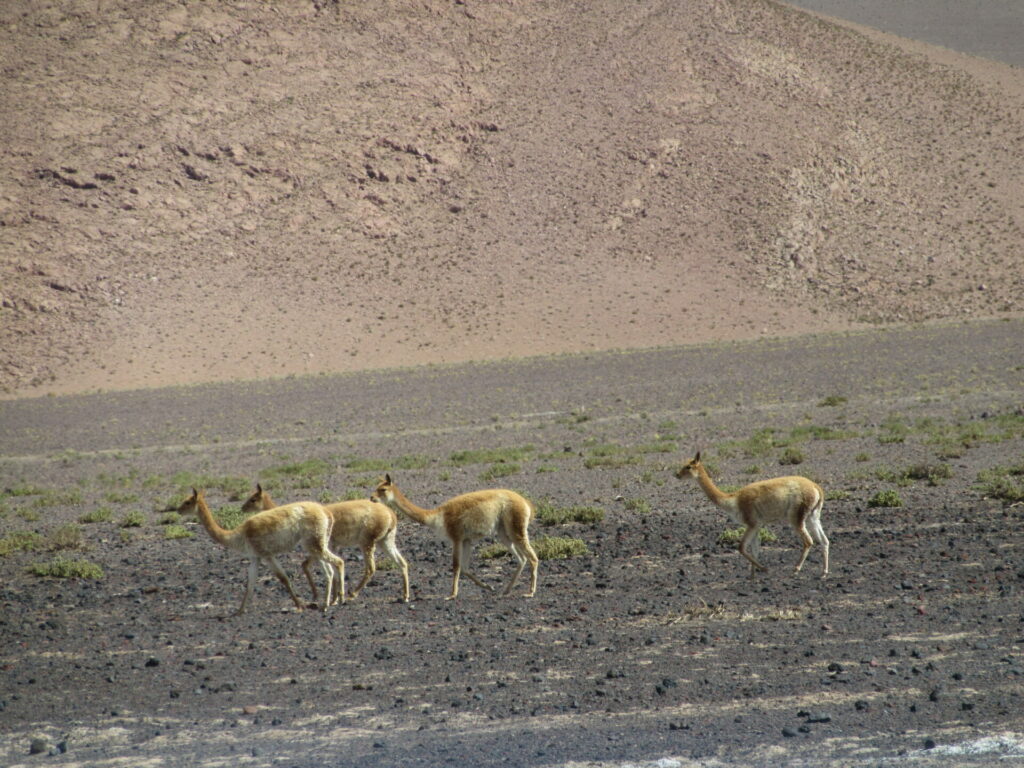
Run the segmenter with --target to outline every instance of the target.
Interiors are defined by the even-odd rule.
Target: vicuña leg
[[[369,581],[376,571],[375,556],[375,551],[376,547],[373,541],[366,546],[362,548],[364,560],[364,569],[362,577],[359,583],[349,595],[350,598],[356,598],[361,591]]]
[[[382,541],[382,545],[386,553],[401,569],[403,581],[403,601],[408,602],[410,598],[409,575],[409,567],[407,562],[398,549],[395,540],[395,534],[394,529]]]
[[[797,528],[797,533],[801,541],[802,547],[802,552],[798,563],[793,573],[799,573],[802,568],[811,549],[813,547],[814,541],[808,531],[805,523],[802,522]]]
[[[810,531],[817,544],[821,545],[823,558],[823,568],[821,578],[827,578],[829,571],[829,549],[830,545],[829,540],[822,527],[818,514],[813,514],[810,523]]]
[[[517,562],[517,569],[512,576],[503,594],[506,595],[510,594],[514,586],[521,575],[527,563],[531,565],[531,588],[523,597],[533,597],[535,593],[539,560],[528,539],[524,536],[517,536],[505,534],[501,537],[508,546]]]
[[[313,561],[320,560],[326,580],[325,611],[326,606],[336,604],[339,600],[343,603],[345,599],[344,593],[345,575],[344,563],[342,559],[335,556],[336,563],[325,556],[318,556],[311,553],[303,562],[303,569],[312,592],[312,600],[315,605],[318,601],[318,592],[311,568]]]
[[[471,555],[472,542],[468,540],[453,541],[453,580],[452,591],[448,599],[455,599],[458,595],[460,575],[463,573],[478,586],[488,591],[493,591],[493,587],[480,580],[468,566]]]
[[[740,553],[751,563],[751,568],[750,577],[754,578],[757,570],[766,571],[766,567],[760,563],[756,556],[750,550],[759,550],[759,536],[760,526],[756,525],[747,526],[740,542],[739,549]],[[753,545],[752,542],[758,542]]]

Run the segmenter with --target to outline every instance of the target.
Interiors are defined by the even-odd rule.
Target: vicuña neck
[[[403,513],[410,518],[419,523],[426,525],[432,525],[434,520],[437,518],[439,509],[427,509],[420,507],[413,503],[397,488],[393,488],[393,506],[395,510]]]
[[[721,491],[715,484],[706,470],[702,465],[698,465],[698,475],[697,479],[700,486],[711,501],[719,507],[727,507],[728,501],[732,495]]]
[[[204,498],[200,497],[197,500],[197,514],[203,526],[211,537],[217,542],[226,547],[231,546],[233,537],[231,531],[222,527],[214,518]]]

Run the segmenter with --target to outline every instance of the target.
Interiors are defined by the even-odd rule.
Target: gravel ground
[[[1021,320],[651,350],[11,402],[0,404],[1,647],[0,762],[6,765],[472,766],[697,765],[989,765],[1022,752],[1022,506],[1013,503],[1024,458]],[[233,616],[244,586],[244,562],[220,549],[195,522],[169,520],[160,510],[202,484],[215,510],[230,510],[258,479],[281,500],[367,494],[384,469],[414,501],[429,507],[465,490],[506,485],[526,494],[546,513],[530,529],[535,545],[556,537],[583,542],[586,554],[542,561],[537,597],[497,597],[464,580],[458,602],[448,602],[450,547],[407,519],[400,522],[399,545],[410,564],[413,600],[401,604],[399,573],[382,568],[359,598],[327,612],[298,612],[265,567],[249,614]],[[719,540],[728,523],[696,487],[674,479],[672,470],[699,446],[724,487],[796,472],[820,481],[828,493],[822,520],[832,543],[832,575],[822,582],[817,550],[796,576],[797,538],[783,527],[762,549],[769,573],[753,582],[734,547]],[[38,577],[27,569],[61,558],[100,565],[100,579]],[[481,578],[499,586],[511,573],[508,557],[477,558]],[[549,524],[548,514],[590,512],[598,521]],[[362,571],[357,552],[344,550],[350,580]],[[300,580],[297,555],[285,567]]]

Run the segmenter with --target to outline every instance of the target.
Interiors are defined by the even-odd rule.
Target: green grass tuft
[[[297,488],[308,488],[323,485],[332,467],[326,460],[315,458],[304,461],[280,465],[266,469],[259,473],[261,481],[276,482],[290,485]],[[246,492],[249,488],[250,483],[246,483]]]
[[[464,466],[470,464],[483,464],[512,463],[524,460],[530,457],[536,450],[532,444],[520,447],[511,447],[492,449],[468,450],[452,453],[449,459],[454,466]]]
[[[848,401],[846,397],[838,395],[829,395],[821,400],[818,404],[819,407],[836,407],[844,404]]]
[[[546,526],[561,525],[571,523],[594,524],[601,522],[604,518],[605,514],[604,510],[597,507],[585,506],[558,507],[546,500],[535,503],[536,520],[542,525]]]
[[[868,507],[877,508],[897,508],[903,506],[903,502],[897,491],[890,489],[878,492],[867,502]]]
[[[791,446],[784,449],[779,459],[779,464],[785,466],[802,464],[805,460],[805,454],[798,448]]]
[[[235,476],[216,476],[206,475],[190,472],[178,472],[170,479],[170,483],[174,490],[175,496],[186,495],[194,488],[226,494],[231,498],[240,498],[248,496],[253,486],[252,479]]]
[[[539,560],[565,559],[584,556],[590,553],[586,543],[581,539],[575,538],[553,537],[543,536],[531,542]],[[494,559],[509,556],[511,552],[502,544],[493,544],[480,549],[479,554],[481,559]]]
[[[69,523],[60,526],[49,533],[47,540],[47,545],[50,550],[79,549],[82,545],[82,539],[81,528],[76,523]]]
[[[59,556],[47,563],[36,563],[29,567],[29,572],[37,576],[67,579],[89,579],[98,580],[104,578],[104,572],[99,565],[86,560],[72,560]]]
[[[746,529],[742,527],[725,529],[720,535],[718,541],[723,544],[738,544],[741,540]],[[758,538],[761,543],[773,543],[777,541],[777,536],[771,531],[763,527],[759,529]]]
[[[929,485],[934,486],[940,485],[943,481],[952,478],[953,472],[949,464],[943,463],[938,464],[918,464],[907,468],[906,473],[907,477],[913,480],[923,480],[927,481]]]
[[[26,531],[19,531],[11,534],[0,539],[0,557],[5,557],[14,552],[23,551],[28,552],[40,550],[44,548],[44,540],[42,536],[36,532]]]
[[[395,470],[401,470],[422,469],[428,467],[431,461],[429,457],[417,455],[405,455],[392,459],[351,458],[344,464],[345,468],[352,472],[377,472],[382,473]]]
[[[230,530],[236,528],[252,515],[243,513],[239,507],[224,506],[212,511],[213,517],[221,526]]]
[[[491,544],[480,549],[478,554],[480,558],[486,560],[509,556],[510,554],[509,550],[504,545],[498,544]]]
[[[126,513],[119,524],[121,528],[142,527],[145,522],[145,516],[141,511],[133,510]]]
[[[645,499],[639,498],[625,500],[624,506],[628,510],[643,515],[650,514],[652,510],[649,502]]]
[[[89,512],[85,513],[79,517],[79,522],[85,524],[108,522],[113,519],[113,512],[109,507],[103,506]]]
[[[886,444],[903,443],[910,434],[910,427],[895,417],[891,417],[882,424],[882,428],[878,438],[879,443]]]
[[[975,487],[986,497],[1013,503],[1024,502],[1024,462],[1018,465],[1009,467],[994,467],[984,470],[979,473]]]
[[[167,539],[177,539],[190,538],[194,536],[193,532],[188,529],[184,526],[179,524],[170,524],[165,527],[164,538]]]
[[[585,458],[583,463],[585,468],[590,469],[598,468],[613,469],[641,463],[642,458],[630,449],[618,444],[610,443],[592,446],[589,451],[589,455]]]
[[[5,490],[3,495],[11,497],[19,497],[41,495],[47,493],[47,490],[37,486],[25,485],[17,486]]]
[[[540,560],[565,559],[584,556],[589,553],[588,547],[582,539],[574,538],[552,537],[544,536],[533,542],[533,546]]]
[[[481,481],[485,483],[490,483],[497,479],[519,473],[521,470],[519,463],[511,463],[499,462],[492,465],[486,470],[479,475]]]

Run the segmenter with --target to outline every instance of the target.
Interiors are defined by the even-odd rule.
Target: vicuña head
[[[788,522],[800,538],[803,549],[795,573],[800,571],[814,542],[821,546],[823,555],[822,579],[827,577],[829,569],[829,541],[821,525],[820,516],[825,494],[818,484],[802,476],[786,476],[752,483],[733,493],[722,492],[713,482],[702,462],[700,451],[676,471],[676,477],[683,480],[695,479],[712,502],[745,528],[738,550],[751,564],[751,576],[766,569],[758,560],[759,529],[765,525],[780,521]]]
[[[225,529],[214,518],[206,502],[203,491],[193,488],[191,495],[176,508],[180,514],[196,514],[211,537],[217,542],[248,557],[250,561],[246,588],[238,614],[244,613],[254,591],[258,561],[265,561],[288,591],[297,609],[301,610],[305,607],[294,591],[288,578],[276,559],[277,554],[291,551],[298,545],[302,545],[308,553],[307,562],[319,560],[329,583],[323,609],[325,613],[330,602],[331,566],[337,567],[343,575],[344,562],[328,549],[328,538],[331,524],[329,514],[316,502],[303,502],[273,508],[251,516],[234,529]]]
[[[331,551],[338,552],[345,547],[358,547],[364,556],[364,571],[361,581],[348,596],[354,600],[376,572],[375,554],[377,544],[381,545],[385,553],[401,570],[403,585],[403,601],[408,602],[410,598],[408,563],[399,551],[396,541],[397,527],[397,516],[391,509],[382,504],[373,502],[368,499],[362,499],[325,504],[324,508],[332,519],[330,545]],[[242,511],[246,513],[270,509],[276,506],[268,492],[257,482],[256,490],[243,504]],[[317,602],[318,591],[307,561],[303,567],[313,595],[313,602]],[[334,596],[333,601],[337,602],[345,590],[344,583],[338,583],[341,577],[335,572]]]
[[[451,595],[445,599],[455,599],[458,595],[460,574],[464,572],[477,585],[488,590],[493,589],[480,580],[469,568],[472,542],[488,537],[495,537],[509,548],[518,565],[504,592],[509,594],[528,562],[531,569],[531,587],[525,598],[534,596],[537,584],[538,558],[529,541],[528,528],[533,512],[531,503],[515,492],[504,489],[481,490],[452,498],[434,509],[421,508],[411,502],[386,474],[371,497],[371,501],[381,503],[419,523],[429,527],[453,544],[453,578]]]

